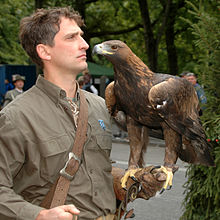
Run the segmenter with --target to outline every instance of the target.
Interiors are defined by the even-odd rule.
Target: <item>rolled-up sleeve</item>
[[[13,188],[13,179],[19,172],[25,164],[25,138],[23,138],[21,133],[16,128],[11,121],[4,113],[0,113],[0,219],[9,220],[34,220],[42,209],[42,208],[32,204],[24,200],[22,196],[16,194]]]

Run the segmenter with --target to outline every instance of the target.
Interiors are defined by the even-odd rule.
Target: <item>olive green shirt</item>
[[[9,220],[34,220],[42,208],[38,206],[49,190],[52,185],[59,176],[59,172],[64,166],[68,158],[68,153],[72,150],[76,129],[69,103],[67,101],[65,91],[40,76],[37,81],[36,85],[18,97],[0,112],[0,219]],[[87,140],[83,151],[82,162],[74,178],[71,182],[70,188],[67,197],[66,204],[74,204],[80,211],[80,220],[93,219],[99,216],[115,212],[116,206],[116,201],[113,186],[113,178],[111,174],[111,163],[109,158],[112,144],[111,141],[111,121],[103,99],[97,95],[84,91],[88,105],[88,123]],[[78,90],[76,99],[80,99]]]

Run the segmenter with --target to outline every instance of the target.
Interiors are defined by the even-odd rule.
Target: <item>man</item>
[[[187,75],[188,71],[185,71],[181,73],[180,76],[182,78],[186,78],[186,73]]]
[[[202,87],[197,83],[197,79],[194,73],[188,72],[185,76],[186,79],[190,82],[191,82],[195,89],[200,103],[201,105],[201,109],[204,110],[205,108],[205,104],[207,103],[207,99],[205,95],[205,93]]]
[[[15,87],[14,89],[7,91],[5,95],[3,107],[4,107],[10,103],[12,101],[18,96],[23,93],[23,89],[25,80],[25,77],[18,74],[12,76],[12,81]]]
[[[32,16],[22,19],[20,27],[20,37],[22,45],[33,61],[43,69],[44,77],[40,76],[34,86],[0,112],[0,219],[42,220],[57,219],[73,220],[73,215],[78,215],[78,220],[112,220],[116,209],[116,200],[113,188],[113,178],[111,174],[111,162],[109,158],[111,149],[111,121],[103,99],[98,96],[83,90],[88,106],[88,120],[87,139],[83,151],[80,166],[74,177],[71,181],[65,205],[49,209],[45,209],[39,206],[53,184],[60,175],[60,171],[68,160],[68,155],[72,150],[78,121],[77,116],[81,107],[79,103],[80,99],[79,87],[75,76],[87,68],[86,57],[86,51],[89,47],[82,37],[81,27],[84,23],[78,13],[68,8],[58,8],[48,10],[42,9],[37,10]],[[98,123],[101,119],[102,124]]]

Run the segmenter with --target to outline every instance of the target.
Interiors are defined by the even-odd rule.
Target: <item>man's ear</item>
[[[39,44],[36,46],[36,50],[37,52],[39,57],[43,60],[47,60],[47,61],[51,60],[51,57],[48,46],[43,44]]]

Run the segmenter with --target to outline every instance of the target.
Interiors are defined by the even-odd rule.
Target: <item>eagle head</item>
[[[114,60],[118,60],[116,61],[122,60],[126,60],[127,55],[130,54],[131,51],[129,47],[123,42],[119,40],[110,40],[99,44],[95,45],[93,49],[93,53],[94,53],[105,56],[107,59],[114,63]]]

